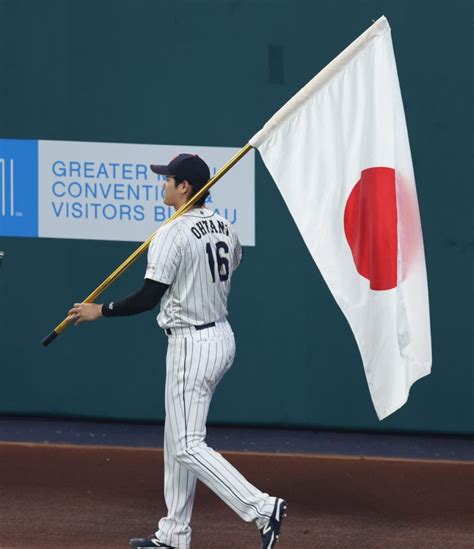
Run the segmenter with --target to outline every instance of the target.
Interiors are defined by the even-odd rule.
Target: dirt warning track
[[[470,462],[434,461],[306,455],[223,452],[227,459],[263,490],[288,500],[289,510],[278,548],[352,548],[474,548],[474,464]],[[32,444],[26,443],[0,443],[0,548],[127,548],[129,537],[153,533],[158,519],[165,513],[163,497],[163,453],[160,449]],[[198,487],[193,516],[193,549],[216,548],[259,548],[259,535],[255,526],[243,522],[201,483]]]

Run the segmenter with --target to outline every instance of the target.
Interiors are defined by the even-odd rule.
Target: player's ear
[[[183,180],[183,190],[184,190],[186,195],[189,195],[192,191],[192,187],[188,180]]]

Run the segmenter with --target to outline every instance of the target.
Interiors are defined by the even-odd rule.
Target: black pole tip
[[[47,337],[42,340],[42,344],[45,348],[46,347],[60,334],[57,333],[53,330]]]

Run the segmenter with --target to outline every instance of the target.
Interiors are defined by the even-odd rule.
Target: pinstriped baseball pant
[[[193,328],[174,329],[168,343],[165,400],[166,415],[164,449],[164,493],[168,514],[160,520],[156,534],[159,541],[180,548],[189,548],[191,543],[191,530],[190,523],[197,479],[202,481],[245,521],[256,521],[259,527],[266,523],[273,509],[275,498],[261,492],[244,478],[232,465],[205,443],[207,416],[211,399],[217,385],[233,362],[235,351],[234,336],[229,323],[225,320],[216,323],[215,327],[197,331]]]

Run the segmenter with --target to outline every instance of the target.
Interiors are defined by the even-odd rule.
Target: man
[[[206,421],[211,398],[218,383],[233,362],[235,351],[234,335],[227,320],[227,300],[233,271],[239,266],[242,253],[237,235],[229,222],[204,206],[206,195],[190,211],[164,226],[152,240],[148,253],[148,264],[142,289],[126,298],[106,304],[76,304],[69,312],[77,324],[102,317],[130,315],[153,309],[161,299],[161,309],[156,321],[169,337],[166,365],[164,452],[164,492],[168,513],[159,522],[157,533],[149,537],[130,539],[133,548],[158,547],[190,548],[191,543],[190,523],[197,479],[201,480],[245,521],[255,521],[261,533],[262,549],[274,547],[288,506],[283,499],[272,497],[260,491],[246,480],[232,465],[205,444]],[[167,165],[151,165],[152,172],[166,176],[164,187],[164,203],[178,209],[206,184],[210,176],[208,165],[196,155],[180,154]]]

